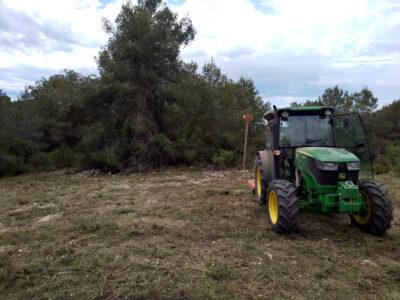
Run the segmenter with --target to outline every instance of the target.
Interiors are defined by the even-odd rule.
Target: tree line
[[[265,142],[265,123],[262,116],[270,109],[270,103],[262,100],[251,79],[243,77],[238,80],[229,79],[212,60],[200,68],[196,63],[184,63],[180,57],[180,50],[194,39],[196,32],[189,17],[181,19],[159,0],[139,0],[136,5],[125,3],[112,26],[110,22],[104,22],[104,28],[110,38],[97,57],[99,75],[83,75],[71,70],[65,70],[58,74],[42,79],[24,89],[16,101],[12,100],[0,89],[0,176],[13,175],[34,171],[44,171],[68,167],[84,169],[96,169],[113,173],[125,169],[136,171],[178,164],[214,164],[218,166],[236,166],[240,160],[243,144],[243,115],[249,113],[254,115],[249,134],[249,161],[257,149],[263,149]],[[376,112],[377,100],[367,88],[358,93],[351,94],[335,87],[326,91],[317,101],[306,101],[306,106],[315,103],[334,106],[338,111],[356,109],[364,114],[369,132],[378,148],[374,153],[382,172],[395,167],[388,155],[400,157],[399,126],[395,112],[399,111],[399,101]]]
[[[135,5],[128,3],[123,6],[113,26],[106,21],[104,27],[109,36],[108,42],[102,49],[97,58],[99,76],[85,76],[71,70],[66,70],[49,78],[40,80],[23,91],[17,101],[12,101],[1,91],[0,107],[0,175],[14,175],[37,170],[49,170],[57,168],[74,167],[85,169],[99,169],[105,172],[117,172],[123,169],[140,170],[174,164],[212,163],[220,165],[234,165],[239,161],[242,144],[242,115],[249,112],[256,117],[250,132],[250,147],[262,146],[263,116],[270,104],[263,102],[256,89],[252,80],[244,77],[235,81],[225,76],[212,60],[200,69],[195,63],[184,63],[180,57],[180,49],[194,39],[195,33],[191,20],[187,18],[181,19],[159,0],[141,0]]]

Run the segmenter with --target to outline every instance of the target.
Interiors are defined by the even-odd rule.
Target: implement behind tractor
[[[299,210],[315,211],[321,213],[345,213],[349,215],[352,223],[364,231],[376,235],[383,235],[391,226],[393,206],[385,188],[373,180],[373,174],[368,145],[364,130],[359,115],[355,113],[333,116],[333,109],[329,107],[316,107],[296,107],[277,109],[267,113],[265,117],[268,123],[266,149],[257,153],[255,161],[255,181],[248,184],[253,188],[258,204],[266,204],[267,210],[267,218],[273,230],[279,233],[289,233],[295,230],[298,218]]]

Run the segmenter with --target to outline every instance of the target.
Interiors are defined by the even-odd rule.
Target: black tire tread
[[[272,182],[272,188],[275,192],[277,196],[278,200],[278,219],[276,224],[272,224],[269,218],[268,205],[267,206],[267,211],[268,219],[272,227],[275,232],[283,234],[287,234],[292,232],[296,230],[298,220],[299,210],[297,203],[296,190],[293,184],[285,180],[277,179]]]
[[[371,180],[372,181],[363,181],[359,183],[359,188],[365,192],[366,192],[370,200],[372,208],[371,216],[368,223],[362,224],[357,223],[352,214],[351,217],[350,215],[352,223],[362,230],[371,234],[379,236],[384,235],[388,229],[390,229],[393,218],[393,205],[391,200],[389,196],[388,190],[383,186],[375,181]]]

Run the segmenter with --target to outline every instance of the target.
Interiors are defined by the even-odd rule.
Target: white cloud
[[[337,84],[352,91],[359,90],[367,84],[383,103],[400,98],[400,32],[400,4],[393,0],[301,0],[188,0],[183,1],[170,1],[172,9],[182,17],[189,15],[197,30],[196,40],[182,51],[184,60],[194,60],[201,65],[212,57],[230,77],[237,78],[241,75],[253,77],[262,96],[274,100],[281,96],[283,101],[315,98],[326,88]],[[125,0],[116,0],[104,5],[98,0],[0,0],[0,87],[15,93],[28,84],[40,78],[40,69],[45,77],[66,67],[89,73],[97,72],[94,58],[103,44],[107,43],[107,36],[102,30],[102,17],[114,20]]]
[[[189,15],[198,31],[196,39],[191,46],[183,50],[184,57],[189,60],[193,59],[201,64],[212,55],[230,76],[237,77],[241,74],[251,76],[264,96],[274,99],[279,95],[283,97],[296,97],[315,98],[327,87],[338,84],[351,90],[359,90],[367,84],[384,103],[400,97],[400,73],[392,73],[400,67],[399,53],[400,47],[400,30],[394,30],[400,27],[400,5],[393,1],[343,0],[328,1],[312,0],[297,1],[293,0],[266,0],[258,3],[250,0],[186,0],[182,5],[173,7],[182,16]],[[388,85],[392,85],[391,89],[387,92]]]
[[[208,54],[216,54],[221,51],[246,45],[256,51],[269,52],[291,49],[295,53],[299,54],[310,50],[323,55],[338,55],[354,51],[358,52],[372,41],[375,35],[389,23],[386,12],[392,6],[384,1],[373,2],[365,0],[343,1],[330,1],[308,0],[303,1],[289,0],[278,0],[264,1],[273,14],[257,9],[251,0],[187,0],[180,6],[175,6],[175,10],[182,15],[189,14],[199,32],[197,39],[192,47],[207,48]]]
[[[102,30],[101,18],[104,17],[114,19],[120,9],[121,6],[125,1],[120,0],[112,2],[103,7],[99,0],[42,0],[38,1],[24,0],[3,0],[3,3],[8,7],[18,11],[22,11],[33,18],[38,20],[43,23],[62,24],[69,26],[72,31],[82,44],[90,46],[99,46],[104,44],[106,40],[106,35]]]
[[[62,69],[73,69],[89,73],[97,73],[97,66],[95,60],[101,46],[106,44],[108,37],[102,29],[102,18],[114,20],[125,0],[118,0],[102,6],[99,0],[42,0],[38,1],[24,0],[0,0],[0,86],[15,97],[25,85],[30,84],[44,76],[59,72]]]

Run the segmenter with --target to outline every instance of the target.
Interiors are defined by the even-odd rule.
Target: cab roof
[[[274,110],[268,111],[265,115],[266,120],[273,118],[272,116],[276,115],[274,114],[280,115],[280,113],[284,111],[293,112],[299,114],[305,114],[308,112],[312,112],[312,114],[315,114],[315,112],[321,111],[329,109],[333,112],[334,111],[333,107],[329,106],[299,106],[287,107],[279,108],[279,109],[274,106]]]
[[[329,106],[295,106],[291,107],[287,107],[279,108],[277,110],[278,113],[284,111],[303,111],[301,112],[310,111],[316,111],[329,109],[333,111],[333,107]]]
[[[264,117],[268,122],[273,122],[274,119],[278,116],[280,116],[283,111],[286,111],[290,113],[288,114],[299,115],[305,115],[309,114],[313,115],[321,113],[326,110],[331,110],[333,115],[334,110],[333,107],[329,106],[301,106],[285,107],[277,109],[275,105],[273,110],[267,112]]]

